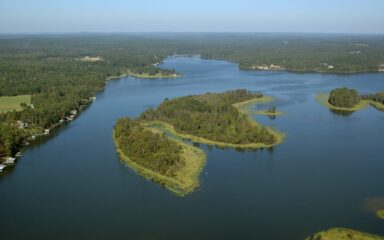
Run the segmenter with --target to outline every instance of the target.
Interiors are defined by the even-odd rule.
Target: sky
[[[332,33],[384,33],[384,0],[244,0],[136,0],[0,0],[0,33],[54,33],[77,32],[287,32]]]

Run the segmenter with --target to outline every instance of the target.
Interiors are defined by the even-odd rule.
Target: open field
[[[6,96],[0,97],[0,113],[6,112],[9,111],[14,111],[12,110],[18,111],[22,109],[20,105],[22,103],[29,105],[31,104],[31,95],[19,95],[17,96],[12,96],[10,97]]]

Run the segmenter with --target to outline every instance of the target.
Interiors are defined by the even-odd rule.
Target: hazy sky
[[[0,0],[0,33],[59,32],[211,32],[326,32],[357,33],[384,33],[384,0],[262,0],[188,0],[94,0]]]

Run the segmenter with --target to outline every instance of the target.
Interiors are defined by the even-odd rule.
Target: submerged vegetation
[[[165,134],[144,126],[139,121],[126,118],[117,120],[114,130],[114,140],[121,159],[136,171],[145,177],[162,184],[167,188],[179,195],[184,195],[191,192],[199,186],[199,182],[198,177],[205,161],[205,155],[203,151],[199,149],[168,137]]]
[[[374,197],[376,198],[371,198],[366,200],[364,203],[363,208],[367,211],[382,219],[384,219],[384,198],[380,197]]]
[[[266,127],[259,125],[252,121],[236,107],[233,105],[240,102],[244,102],[256,99],[262,99],[264,95],[252,93],[241,88],[240,90],[230,91],[223,93],[210,93],[176,98],[172,100],[166,100],[156,109],[149,109],[141,114],[139,119],[146,122],[156,121],[165,123],[163,126],[182,137],[195,141],[210,144],[222,146],[251,148],[256,147],[271,146],[280,142],[281,140],[277,134]]]
[[[319,232],[307,238],[306,240],[384,240],[384,237],[367,233],[362,232],[350,229],[342,228],[335,228],[320,232]]]

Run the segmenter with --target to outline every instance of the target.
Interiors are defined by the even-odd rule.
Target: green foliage
[[[115,138],[121,151],[133,161],[141,166],[162,174],[163,175],[172,177],[184,164],[184,163],[180,156],[182,150],[180,146],[163,134],[155,133],[149,130],[144,129],[137,120],[133,120],[128,118],[123,118],[117,120],[114,130],[115,134]]]
[[[382,92],[374,94],[362,95],[362,99],[370,100],[378,103],[384,104],[384,92]]]
[[[296,35],[280,34],[124,34],[105,35],[100,34],[70,34],[66,35],[30,35],[26,36],[18,35],[0,36],[0,96],[32,95],[31,102],[34,108],[23,106],[21,111],[17,112],[10,111],[0,114],[0,122],[13,127],[18,119],[31,121],[31,128],[38,129],[48,128],[56,124],[58,120],[68,115],[71,110],[76,109],[85,104],[87,99],[104,88],[106,78],[113,76],[119,76],[131,72],[151,76],[176,74],[175,70],[161,69],[155,66],[166,57],[175,53],[184,54],[199,54],[204,58],[224,59],[239,63],[240,69],[253,69],[254,66],[275,64],[290,71],[347,72],[377,71],[379,65],[384,62],[384,43],[383,36]],[[80,61],[85,56],[99,56],[104,61]],[[227,136],[222,137],[232,139],[236,129],[226,131]],[[222,118],[231,118],[231,108],[225,110],[227,116]],[[227,121],[218,120],[222,126]],[[217,127],[203,131],[214,131]],[[236,139],[241,142],[247,140]],[[5,133],[0,132],[1,137]]]
[[[345,88],[339,88],[332,90],[329,96],[328,103],[332,104],[333,106],[345,108],[351,108],[360,103],[361,99],[357,91],[353,89],[349,89],[344,87]]]
[[[232,105],[236,103],[263,96],[260,94],[255,94],[245,90],[241,89],[240,90],[230,91],[223,93],[209,93],[202,95],[190,96],[182,97],[171,100],[164,101],[157,109],[150,109],[141,114],[139,119],[145,121],[152,121],[159,120],[173,125],[176,131],[204,138],[209,140],[226,143],[237,144],[262,143],[267,144],[271,144],[276,141],[275,136],[264,127],[255,126],[247,119],[246,115],[242,114]]]
[[[19,151],[22,144],[26,139],[27,137],[27,133],[23,130],[17,128],[17,127],[0,123],[0,157],[2,157],[12,155]]]

